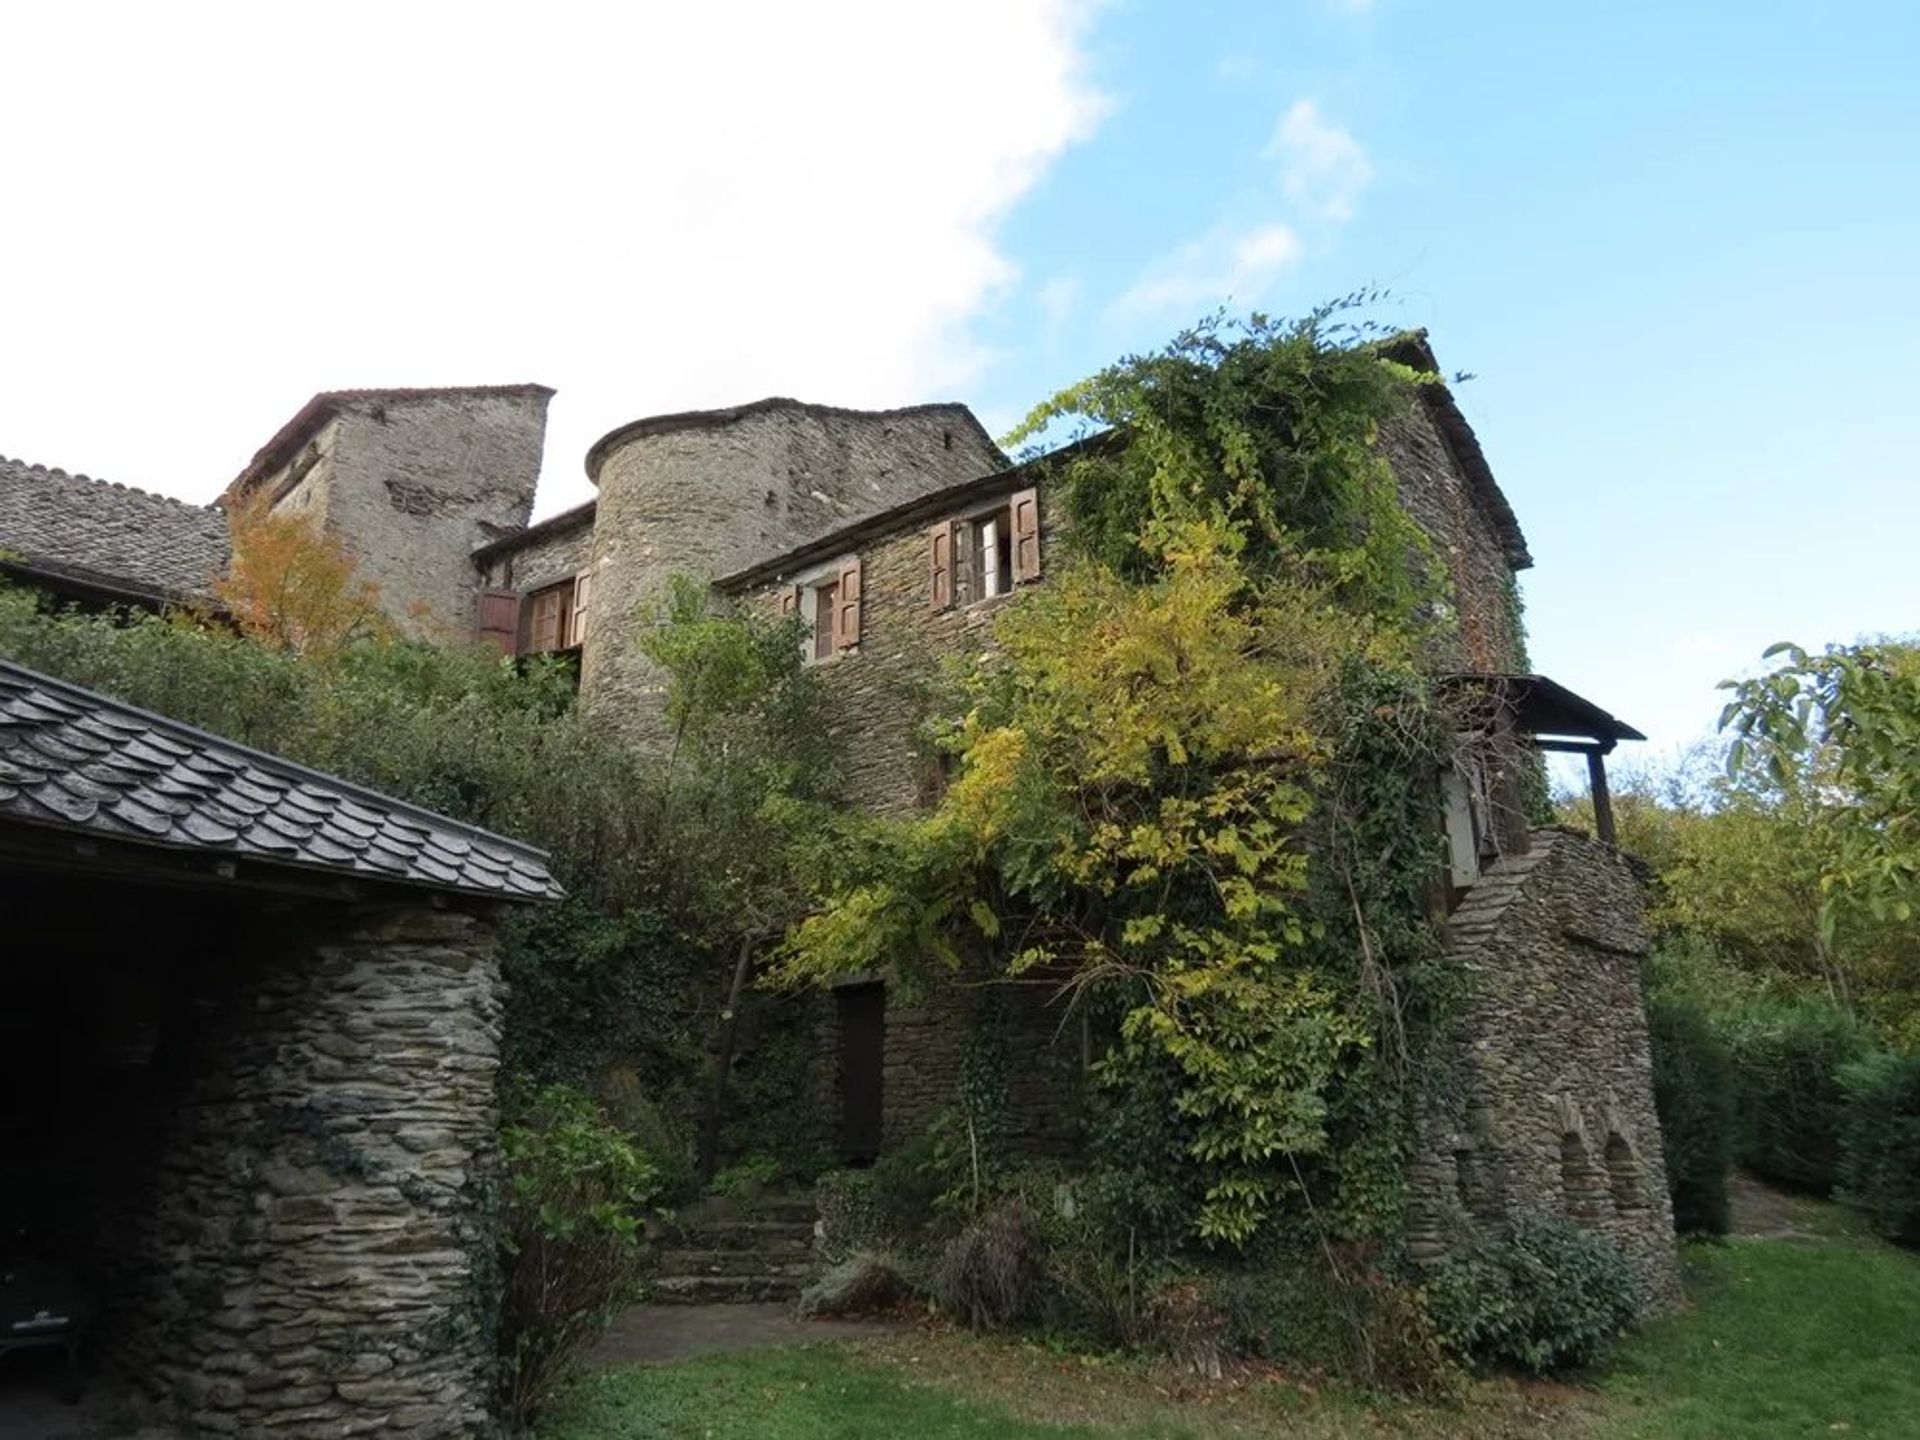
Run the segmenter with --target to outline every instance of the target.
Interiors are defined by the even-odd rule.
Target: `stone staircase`
[[[763,1195],[749,1200],[708,1200],[679,1212],[674,1218],[648,1227],[653,1267],[646,1284],[647,1299],[658,1304],[762,1303],[792,1301],[820,1269],[813,1243],[817,1210],[810,1195]]]

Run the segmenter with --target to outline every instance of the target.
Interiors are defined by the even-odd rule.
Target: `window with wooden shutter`
[[[565,603],[570,596],[572,587],[570,583],[562,586],[549,587],[534,593],[530,599],[529,650],[536,652],[545,652],[562,648],[565,631]]]
[[[841,567],[838,581],[837,610],[834,639],[836,648],[840,650],[850,649],[858,644],[861,636],[861,563],[856,555]]]
[[[944,610],[952,605],[954,593],[954,524],[950,521],[943,521],[930,528],[929,536],[931,606],[937,610]]]
[[[487,589],[479,596],[479,636],[483,642],[492,644],[504,655],[511,656],[517,654],[518,646],[521,598],[517,592],[509,589]]]
[[[1037,488],[1015,493],[1011,501],[1013,540],[1013,581],[1019,583],[1038,579],[1041,573],[1041,527]]]
[[[588,629],[589,603],[592,577],[591,572],[583,572],[574,579],[571,608],[569,612],[566,643],[570,647],[581,647],[585,645]]]

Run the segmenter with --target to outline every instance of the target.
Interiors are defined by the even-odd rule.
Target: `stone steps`
[[[783,1301],[795,1298],[820,1268],[814,1249],[815,1205],[809,1196],[774,1196],[743,1203],[715,1201],[693,1206],[655,1229],[652,1239],[654,1270],[646,1289],[656,1303],[714,1304]]]

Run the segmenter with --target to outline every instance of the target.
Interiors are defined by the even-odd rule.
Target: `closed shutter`
[[[861,562],[857,556],[849,560],[841,569],[839,578],[834,642],[837,649],[845,650],[858,645],[861,635]]]
[[[545,652],[560,648],[563,631],[562,603],[564,591],[562,587],[552,587],[536,593],[531,597],[530,649],[536,652]]]
[[[583,647],[587,637],[590,593],[592,576],[591,572],[583,572],[575,578],[573,590],[572,603],[568,618],[567,644],[571,647]]]
[[[487,589],[479,596],[479,636],[482,641],[494,645],[504,655],[511,656],[517,653],[518,645],[521,598],[516,591],[505,589]]]
[[[929,545],[932,607],[937,610],[948,609],[953,602],[954,584],[954,524],[950,521],[942,521],[929,530]]]
[[[1011,501],[1013,532],[1013,578],[1016,584],[1036,579],[1041,575],[1041,526],[1037,489],[1029,489],[1015,494]]]

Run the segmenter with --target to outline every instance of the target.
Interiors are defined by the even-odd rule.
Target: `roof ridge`
[[[17,471],[65,480],[79,481],[161,501],[179,508],[203,514],[216,515],[220,513],[212,504],[198,504],[143,487],[91,475],[78,471],[68,471],[60,467],[34,462],[0,453],[0,467],[12,467]]]
[[[791,396],[769,395],[753,401],[726,406],[665,412],[628,421],[605,433],[588,448],[584,463],[589,478],[597,485],[599,470],[611,449],[629,439],[679,430],[734,424],[741,420],[786,408],[823,416],[884,419],[957,411],[997,454],[1000,447],[967,402],[959,400],[931,401],[891,407],[865,408],[806,401]]]

